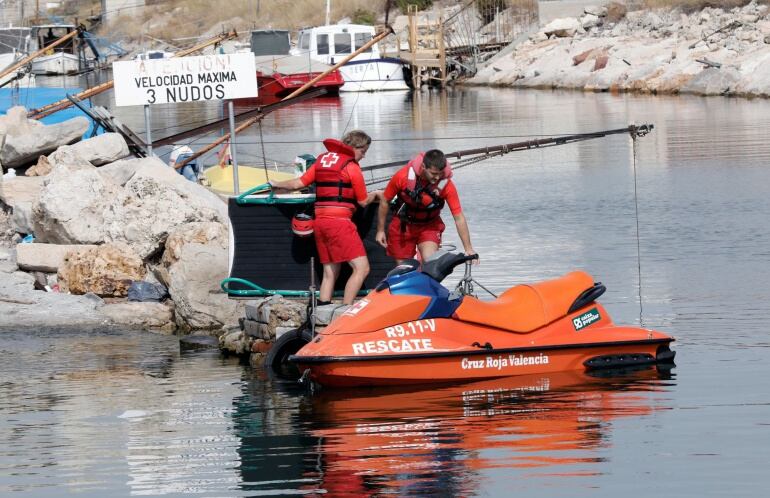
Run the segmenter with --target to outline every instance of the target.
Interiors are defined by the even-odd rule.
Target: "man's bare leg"
[[[334,286],[340,272],[341,264],[337,263],[327,263],[323,265],[323,275],[320,290],[319,301],[332,301]]]
[[[343,304],[352,304],[370,270],[370,265],[366,256],[360,256],[348,262],[352,269],[352,273],[347,282],[344,291]]]
[[[434,253],[438,251],[439,247],[435,242],[429,241],[425,241],[418,244],[418,250],[420,254],[421,260],[423,262],[427,261],[429,257],[433,255]]]

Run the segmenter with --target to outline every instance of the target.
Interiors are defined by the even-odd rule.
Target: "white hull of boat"
[[[376,59],[371,61],[359,60],[343,65],[340,70],[345,82],[339,91],[352,92],[365,92],[410,90],[403,75],[403,65],[400,61],[384,59]]]
[[[0,79],[0,87],[27,87],[34,86],[34,75],[30,74],[26,74],[20,78],[17,77],[21,71],[17,70],[1,78]],[[1,72],[12,65],[17,63],[21,59],[22,55],[17,53],[6,53],[4,54],[0,54],[0,72]]]
[[[58,75],[77,74],[81,70],[78,57],[75,55],[63,52],[55,52],[57,53],[36,58],[32,63],[32,73],[38,75]]]

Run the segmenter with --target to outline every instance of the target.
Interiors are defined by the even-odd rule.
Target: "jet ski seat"
[[[573,304],[583,294],[594,287],[594,279],[588,274],[581,271],[574,271],[562,277],[532,284],[517,285],[507,290],[494,301],[488,302],[481,301],[471,296],[465,296],[453,315],[459,320],[519,333],[531,332],[568,314]]]

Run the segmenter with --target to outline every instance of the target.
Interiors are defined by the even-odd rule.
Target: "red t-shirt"
[[[341,181],[351,183],[356,200],[360,202],[366,200],[368,195],[364,178],[359,165],[355,161],[351,161],[341,172]],[[347,212],[344,214],[348,217],[352,214],[352,210],[344,207],[320,206],[316,208],[316,216],[330,216],[334,217],[342,211]],[[315,182],[315,176],[316,168],[314,163],[300,178],[302,185],[307,186]]]
[[[410,166],[405,166],[394,175],[391,179],[384,191],[384,198],[389,202],[400,192],[406,189],[408,184],[407,176]],[[443,198],[449,206],[452,214],[455,215],[462,213],[462,209],[456,187],[451,178],[440,192],[439,197]],[[424,185],[425,181],[420,178],[417,179],[418,184]]]

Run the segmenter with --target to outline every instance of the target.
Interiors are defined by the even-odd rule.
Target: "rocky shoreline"
[[[638,10],[619,14],[606,7],[586,7],[583,15],[577,18],[556,19],[494,57],[466,84],[522,88],[574,89],[588,91],[634,92],[657,94],[685,94],[751,97],[770,97],[770,7],[753,1],[743,7],[729,10],[705,8],[699,12],[687,14],[678,9]]]
[[[211,191],[182,177],[157,158],[132,158],[124,138],[112,132],[81,141],[88,126],[86,118],[75,118],[50,126],[26,118],[26,109],[17,106],[0,118],[0,160],[4,174],[0,182],[0,329],[35,327],[76,328],[118,327],[159,331],[163,333],[186,333],[199,330],[215,333],[237,326],[242,307],[227,297],[218,285],[228,272],[229,224],[226,203]],[[165,297],[153,300],[127,300],[130,288],[138,282],[161,290]]]

